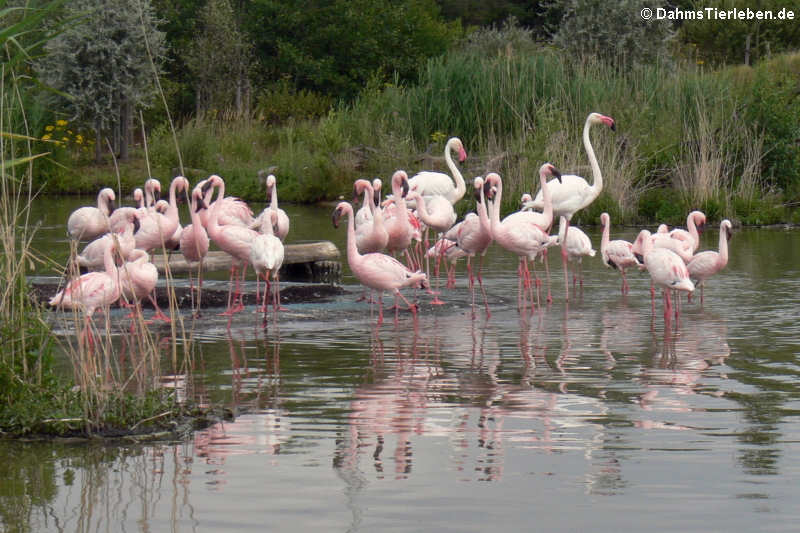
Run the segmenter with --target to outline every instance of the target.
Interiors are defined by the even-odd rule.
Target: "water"
[[[630,295],[620,296],[618,275],[602,265],[598,257],[584,261],[584,287],[566,306],[557,253],[550,258],[554,303],[529,316],[516,312],[516,260],[493,246],[483,270],[493,316],[487,320],[479,304],[475,318],[460,267],[458,288],[443,295],[447,305],[433,308],[424,294],[418,320],[403,312],[395,325],[393,313],[379,330],[353,279],[345,272],[346,294],[326,302],[294,305],[265,330],[250,309],[229,328],[222,317],[206,316],[195,328],[199,356],[198,395],[202,401],[230,406],[242,416],[199,432],[188,442],[117,446],[0,442],[0,521],[8,531],[142,530],[299,531],[523,531],[630,530],[637,531],[795,531],[798,518],[800,432],[797,358],[800,232],[745,229],[734,233],[728,268],[708,282],[704,304],[683,302],[680,322],[665,330],[659,298],[655,315],[651,312],[648,278],[632,273]],[[329,228],[330,208],[287,208],[293,221],[289,241],[327,237],[342,245],[345,230]],[[62,253],[58,222],[67,216],[47,208],[39,243],[55,255]],[[702,249],[716,248],[718,232],[710,229],[703,237]],[[614,237],[632,238],[636,230],[616,227]],[[598,230],[587,229],[598,248]]]

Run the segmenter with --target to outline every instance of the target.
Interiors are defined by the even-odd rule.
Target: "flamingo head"
[[[467,154],[460,139],[456,137],[454,137],[447,143],[451,145],[451,149],[454,149],[458,151],[458,161],[461,162],[465,161],[467,157]]]
[[[267,193],[269,196],[272,192],[272,190],[276,185],[276,178],[273,174],[269,174],[266,179],[265,185],[266,184]]]
[[[145,183],[145,191],[149,192],[152,197],[156,201],[160,198],[161,190],[161,186],[160,181],[154,178],[149,178]]]
[[[143,192],[141,188],[136,188],[133,192],[133,196],[134,202],[137,204],[140,208],[144,200],[144,196]]]
[[[345,202],[340,202],[335,209],[332,215],[332,222],[334,227],[338,228],[339,222],[342,216],[346,214],[349,215],[352,213],[352,207],[349,203]]]
[[[644,264],[644,257],[652,245],[650,230],[643,229],[638,235],[632,246],[632,251],[637,260],[640,264]]]
[[[365,189],[371,188],[371,185],[369,181],[365,179],[359,179],[354,182],[353,193],[353,197],[352,202],[355,203],[358,199]]]
[[[169,203],[165,200],[158,200],[155,205],[155,209],[157,213],[165,214],[169,207]]]
[[[664,234],[670,233],[667,225],[662,223],[662,224],[659,225],[657,229],[657,233]]]
[[[706,217],[704,213],[700,211],[694,211],[689,214],[694,223],[698,233],[702,233],[705,229],[706,225]]]
[[[380,178],[375,178],[372,182],[374,201],[376,208],[380,205],[381,194],[382,182]]]
[[[726,233],[726,238],[729,242],[732,236],[732,224],[728,219],[724,219],[721,223],[720,225],[721,231],[725,231]]]
[[[526,203],[531,202],[533,199],[530,193],[524,193],[521,195],[520,202],[520,209],[524,208]]]
[[[481,191],[484,186],[484,181],[482,177],[478,176],[473,179],[474,194],[475,202],[480,202],[481,196]]]
[[[105,206],[107,210],[107,215],[110,215],[115,209],[115,199],[116,199],[114,191],[110,188],[104,188],[98,193],[99,203]]]
[[[195,207],[195,212],[199,212],[203,209],[207,209],[208,207],[203,198],[204,194],[203,188],[205,185],[205,180],[197,184],[192,191],[192,202]]]
[[[603,115],[599,113],[591,113],[588,118],[588,122],[592,124],[598,124],[602,123],[609,127],[612,131],[616,131],[615,122],[613,118]]]
[[[398,170],[393,173],[391,181],[393,194],[396,196],[398,195],[404,198],[409,190],[408,176],[406,172],[402,170]]]
[[[604,228],[608,226],[609,226],[610,221],[610,217],[608,213],[607,212],[603,212],[600,216],[600,218],[601,226]]]
[[[561,173],[555,166],[550,163],[544,163],[540,168],[540,175],[550,176],[555,177],[561,184],[562,182]]]

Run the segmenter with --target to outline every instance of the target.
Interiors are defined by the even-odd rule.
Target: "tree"
[[[548,3],[548,9],[563,12],[562,18],[553,36],[553,44],[577,56],[594,56],[610,64],[624,68],[635,64],[650,63],[670,57],[668,46],[675,33],[670,21],[662,20],[643,20],[640,14],[642,9],[651,7],[649,0],[620,0],[613,2],[602,0],[564,0]]]
[[[135,108],[146,105],[155,93],[153,80],[164,53],[164,34],[159,30],[149,0],[74,0],[65,7],[64,18],[77,18],[81,23],[72,24],[46,45],[47,55],[39,61],[37,67],[44,82],[66,95],[64,106],[76,121],[94,129],[96,134],[95,157],[99,161],[101,156],[104,136],[110,134],[122,160],[127,158],[131,132],[132,115]]]
[[[210,109],[226,110],[234,108],[238,117],[249,112],[250,75],[253,58],[252,45],[240,29],[235,17],[233,8],[229,0],[209,0],[201,11],[197,25],[195,35],[185,55],[185,61],[193,75],[196,86],[196,108],[198,115]]]
[[[256,55],[263,69],[265,79],[275,81],[286,75],[290,75],[298,88],[346,98],[355,96],[366,83],[377,75],[388,80],[397,72],[401,80],[414,80],[420,64],[429,57],[442,54],[461,35],[460,23],[443,23],[435,0],[253,0],[247,28],[255,43]]]

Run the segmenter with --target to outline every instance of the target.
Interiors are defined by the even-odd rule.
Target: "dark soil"
[[[324,284],[310,284],[308,285],[291,285],[280,288],[281,302],[287,304],[326,301],[346,292],[341,286]],[[228,303],[228,290],[208,289],[204,287],[201,300],[202,308],[226,307]],[[33,298],[46,303],[61,288],[55,283],[33,283],[31,293]],[[188,287],[173,287],[178,308],[183,309],[192,309],[192,296]],[[163,308],[170,307],[166,287],[157,287],[156,292],[156,298],[159,306]],[[244,305],[254,305],[262,303],[256,301],[256,293],[243,293],[243,301]],[[152,309],[151,303],[146,298],[142,303],[143,307]]]

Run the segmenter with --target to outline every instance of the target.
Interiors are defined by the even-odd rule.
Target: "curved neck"
[[[583,141],[592,170],[593,182],[592,187],[594,190],[595,197],[598,196],[603,186],[603,180],[601,172],[590,138],[589,131],[590,133],[591,124],[589,120],[587,120],[584,127],[583,134]]]
[[[565,216],[560,216],[559,223],[558,239],[562,246],[566,246],[565,238],[567,231],[567,221]]]
[[[452,158],[452,149],[448,142],[445,151],[445,157],[446,163],[452,175],[455,182],[455,201],[462,198],[466,191],[466,185],[462,175],[458,167]]]
[[[699,246],[699,241],[700,237],[694,219],[694,212],[689,214],[687,221],[687,229],[694,241],[694,246],[693,250],[697,250]]]
[[[219,228],[218,219],[222,203],[221,201],[224,197],[224,192],[225,186],[224,181],[219,181],[218,184],[219,189],[216,201],[213,202],[208,222],[207,230],[210,232],[215,231]],[[213,197],[213,189],[211,192]]]
[[[170,218],[174,220],[178,220],[178,211],[176,197],[176,191],[178,183],[178,180],[173,180],[170,185],[169,198],[169,206],[165,214]]]
[[[273,211],[278,209],[278,205],[277,186],[273,185],[271,189],[271,194],[270,207]]]
[[[97,208],[101,211],[106,214],[108,214],[107,203],[106,196],[104,191],[102,191],[98,194],[97,201]]]
[[[720,230],[719,245],[719,261],[723,266],[727,264],[728,260],[728,250],[727,227],[722,226]]]
[[[610,238],[610,221],[606,221],[603,225],[601,241],[601,251],[605,250],[609,244]]]
[[[484,191],[483,187],[481,185],[479,193],[480,200],[476,206],[476,211],[478,215],[481,228],[486,232],[491,234],[491,225],[487,209]]]
[[[347,235],[347,253],[348,261],[352,270],[352,265],[360,260],[362,256],[358,251],[356,242],[354,218],[352,208],[347,211],[348,220]]]
[[[493,238],[499,231],[500,233],[502,227],[499,216],[500,208],[502,204],[502,181],[498,179],[497,186],[497,190],[495,197],[492,201],[492,207],[490,211],[490,227]]]
[[[112,277],[112,279],[116,280],[118,275],[117,268],[113,255],[114,244],[110,245],[112,246],[107,246],[104,251],[104,264],[105,270],[108,275]]]
[[[416,204],[417,212],[421,221],[427,225],[431,226],[431,215],[427,208],[425,201],[423,197],[419,195],[415,195],[414,198],[416,200]]]

